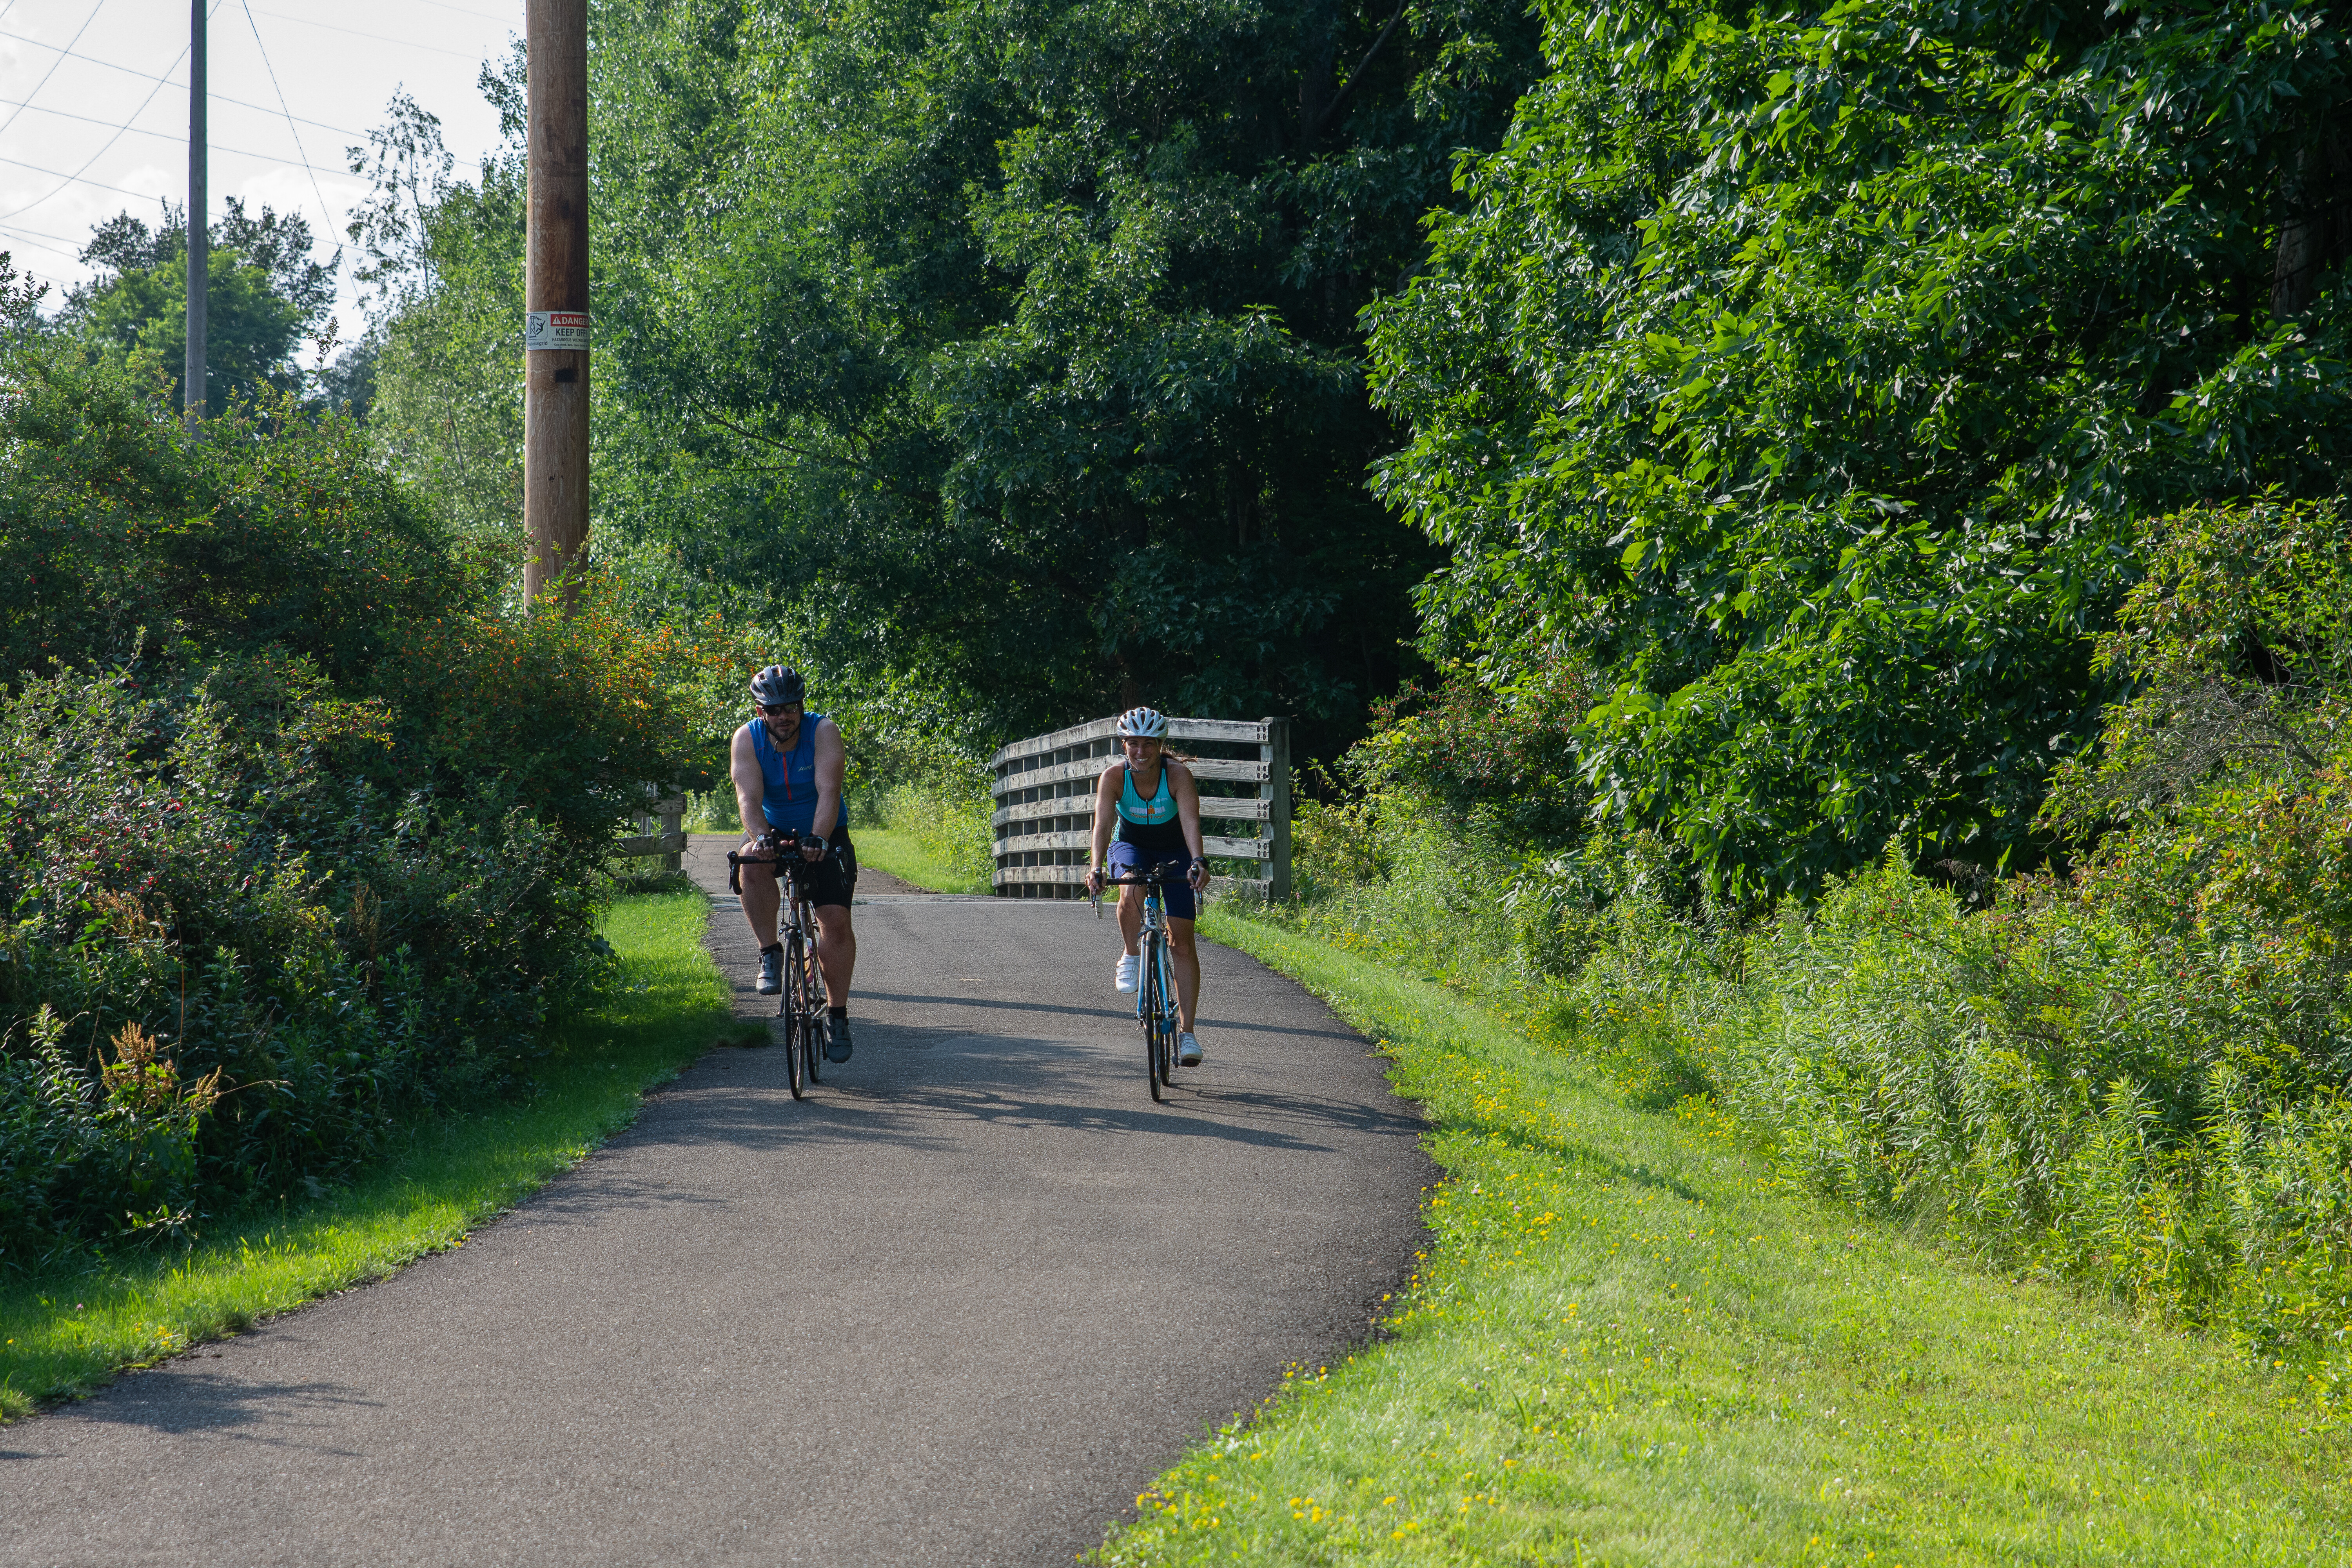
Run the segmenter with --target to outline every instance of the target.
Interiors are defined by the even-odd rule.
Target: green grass
[[[991,891],[986,877],[975,877],[958,870],[929,849],[911,832],[876,826],[857,826],[852,830],[860,866],[871,866],[916,887],[937,892],[972,894]]]
[[[2342,1563],[2352,1560],[2346,1436],[2295,1373],[2255,1366],[2228,1345],[2168,1331],[2053,1289],[1995,1279],[1793,1191],[1705,1100],[1657,1114],[1627,1110],[1594,1070],[1458,997],[1301,934],[1213,910],[1206,931],[1298,978],[1386,1047],[1398,1089],[1426,1106],[1430,1150],[1448,1174],[1426,1204],[1433,1242],[1381,1340],[1338,1366],[1298,1371],[1257,1413],[1203,1443],[1139,1500],[1139,1522],[1115,1530],[1091,1560],[1104,1564],[1247,1563],[1902,1564]]]
[[[623,984],[584,1016],[557,1031],[537,1073],[543,1089],[526,1101],[412,1125],[399,1147],[347,1186],[299,1204],[217,1223],[186,1253],[136,1253],[0,1284],[0,1418],[22,1416],[42,1400],[84,1393],[123,1368],[145,1365],[342,1288],[384,1276],[423,1255],[461,1245],[471,1228],[572,1164],[635,1118],[645,1089],[667,1080],[716,1042],[736,1035],[724,984],[701,942],[707,900],[699,893],[675,891],[619,899],[600,924],[623,963]]]

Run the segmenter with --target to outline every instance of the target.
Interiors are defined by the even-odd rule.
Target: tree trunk
[[[1302,153],[1311,151],[1311,144],[1328,113],[1335,89],[1333,79],[1337,50],[1338,21],[1333,5],[1326,4],[1316,8],[1308,18],[1300,63],[1298,131],[1298,146]]]
[[[2277,245],[2272,303],[2274,319],[2297,317],[2311,305],[2328,272],[2352,256],[2352,130],[2340,114],[2331,116],[2304,145],[2286,191],[2286,215]]]

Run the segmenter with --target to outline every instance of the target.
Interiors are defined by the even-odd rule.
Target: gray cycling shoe
[[[756,987],[758,994],[765,995],[773,995],[781,993],[783,948],[780,944],[761,950],[760,971]]]
[[[1203,1052],[1194,1034],[1189,1030],[1179,1033],[1177,1043],[1177,1065],[1187,1068],[1199,1067],[1203,1059]]]
[[[837,1064],[848,1062],[853,1053],[849,1020],[845,1016],[834,1016],[829,1018],[828,1037],[825,1052],[828,1061]]]

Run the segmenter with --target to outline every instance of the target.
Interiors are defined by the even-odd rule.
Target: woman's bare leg
[[[1179,1028],[1189,1033],[1194,1028],[1196,1005],[1200,985],[1200,968],[1194,937],[1194,921],[1171,917],[1167,922],[1171,957],[1178,994]]]

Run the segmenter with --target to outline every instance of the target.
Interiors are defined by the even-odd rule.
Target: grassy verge
[[[929,848],[911,832],[880,826],[857,826],[852,829],[860,866],[870,866],[920,889],[947,893],[979,894],[990,891],[989,879],[960,871]]]
[[[123,1368],[145,1365],[337,1289],[384,1276],[420,1256],[462,1244],[469,1228],[567,1167],[634,1118],[645,1089],[667,1079],[733,1028],[723,983],[700,942],[707,900],[696,892],[668,892],[620,899],[601,924],[623,962],[624,984],[592,1011],[559,1032],[539,1074],[543,1089],[525,1102],[415,1124],[401,1145],[349,1186],[300,1204],[218,1223],[187,1253],[126,1255],[103,1264],[0,1281],[0,1419],[26,1415],[40,1400],[82,1393]]]
[[[1449,1173],[1427,1206],[1436,1242],[1381,1342],[1340,1365],[1300,1371],[1258,1414],[1202,1444],[1139,1500],[1140,1521],[1115,1531],[1091,1560],[1104,1564],[1253,1563],[1964,1564],[2352,1563],[2352,1510],[2339,1484],[2351,1445],[2293,1373],[2252,1367],[2228,1346],[2162,1330],[2056,1290],[1977,1274],[1896,1235],[1824,1208],[1775,1176],[1706,1100],[1653,1114],[1627,1110],[1591,1070],[1475,1005],[1304,935],[1213,911],[1208,932],[1300,979],[1388,1048],[1398,1089],[1428,1108],[1431,1151]]]

